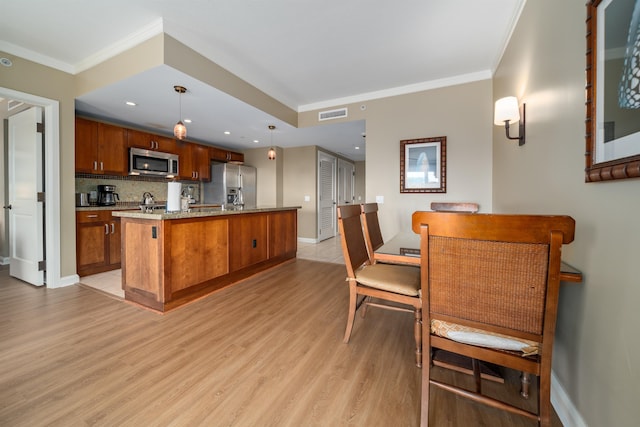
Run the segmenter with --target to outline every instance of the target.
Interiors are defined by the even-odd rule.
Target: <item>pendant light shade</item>
[[[273,125],[269,125],[268,127],[271,133],[271,147],[269,148],[268,155],[268,159],[271,160],[275,160],[276,158],[276,152],[273,146],[273,131],[275,128],[275,126]]]
[[[181,140],[185,139],[187,135],[187,131],[186,127],[182,121],[181,104],[181,98],[182,94],[188,90],[183,86],[175,85],[174,89],[179,95],[179,120],[174,127],[174,135],[177,139]]]

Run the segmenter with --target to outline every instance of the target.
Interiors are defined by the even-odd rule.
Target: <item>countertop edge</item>
[[[164,220],[181,219],[232,215],[247,214],[252,213],[271,212],[301,209],[301,206],[285,206],[283,207],[262,207],[251,209],[244,209],[240,210],[211,208],[201,208],[197,211],[194,209],[190,211],[182,212],[172,212],[144,213],[139,210],[135,211],[127,210],[113,210],[112,215],[117,217],[126,218],[146,219],[155,220]]]

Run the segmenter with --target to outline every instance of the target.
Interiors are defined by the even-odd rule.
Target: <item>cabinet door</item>
[[[108,243],[106,238],[107,234],[107,224],[103,222],[98,222],[94,223],[78,223],[76,233],[77,269],[79,275],[91,274],[94,269],[102,269],[108,262],[107,253],[108,255]]]
[[[210,155],[211,160],[222,161],[227,161],[227,151],[216,147],[209,147]]]
[[[244,153],[230,152],[228,154],[228,161],[242,163],[244,162]]]
[[[277,212],[269,214],[269,258],[272,258],[289,254],[295,254],[297,247],[297,211],[289,211]]]
[[[245,214],[243,215],[235,215],[229,219],[229,236],[233,236],[229,243],[229,257],[230,271],[233,272],[260,262],[266,260],[268,256],[267,227],[267,215],[263,214]]]
[[[128,165],[126,139],[126,130],[122,127],[99,123],[98,126],[98,139],[99,169],[100,173],[115,175],[128,175]]]
[[[179,154],[178,150],[178,146],[175,140],[171,138],[136,130],[129,129],[127,132],[127,144],[129,148],[132,147],[175,154]]]
[[[194,170],[196,174],[196,179],[203,181],[211,181],[210,164],[211,157],[210,154],[209,147],[197,144],[193,144],[192,149],[192,158]]]
[[[181,179],[188,180],[194,180],[195,178],[193,165],[192,152],[192,144],[187,142],[183,141],[179,143],[180,148],[179,161],[179,175]]]
[[[92,121],[81,118],[75,118],[75,166],[76,172],[87,173],[96,173],[98,165],[98,149],[97,132],[98,126],[97,122]]]

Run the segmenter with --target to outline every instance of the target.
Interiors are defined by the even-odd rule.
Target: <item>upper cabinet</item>
[[[179,167],[181,179],[190,180],[208,181],[211,179],[210,172],[210,162],[211,158],[210,153],[210,147],[194,143],[182,142],[180,150],[180,160]]]
[[[244,154],[230,151],[215,147],[210,147],[210,151],[211,159],[218,161],[227,162],[244,163]]]
[[[168,137],[99,122],[77,117],[75,134],[76,148],[75,164],[77,173],[116,175],[128,175],[129,148],[133,147],[179,155],[179,163],[180,179],[189,180],[210,181],[210,160],[240,163],[244,162],[244,154],[230,151],[216,147],[178,140]]]
[[[150,133],[129,129],[127,132],[128,147],[133,147],[175,154],[180,154],[178,144],[173,138],[155,135]]]
[[[75,160],[76,172],[93,174],[126,175],[128,171],[126,137],[126,130],[120,127],[88,120],[81,118],[76,118],[75,141]]]

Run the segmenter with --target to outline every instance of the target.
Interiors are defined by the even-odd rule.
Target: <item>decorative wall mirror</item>
[[[640,0],[591,0],[587,3],[586,100],[586,157],[585,182],[592,182],[640,177]]]

